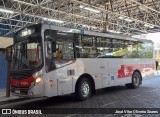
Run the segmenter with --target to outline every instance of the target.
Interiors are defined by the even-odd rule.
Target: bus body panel
[[[74,92],[73,83],[74,82],[76,82],[77,76],[77,63],[75,62],[73,62],[69,64],[64,66],[65,67],[61,67],[47,73],[45,73],[44,78],[46,82],[45,83],[45,96],[50,97],[54,96],[61,95],[69,94]]]
[[[78,75],[79,77],[84,74],[88,74],[91,75],[95,83],[95,89],[99,89],[102,88],[102,75],[103,71],[101,70],[100,69],[100,64],[102,67],[103,63],[102,61],[97,64],[95,63],[100,60],[96,59],[90,59],[90,62],[89,59],[86,58],[82,59],[84,58],[79,58],[77,59],[78,69]]]
[[[77,78],[77,71],[78,73],[77,68],[77,64],[75,61],[74,63],[70,63],[72,64],[67,65],[64,67],[57,69],[58,87],[58,95],[60,95],[69,94],[74,92],[73,83]]]
[[[32,97],[41,97],[45,96],[45,88],[44,87],[45,83],[43,80],[42,83],[36,85],[28,90],[28,92],[27,96]]]
[[[77,65],[82,67],[78,67],[79,75],[85,73],[86,73],[90,74],[93,78],[95,82],[95,87],[96,89],[113,86],[122,85],[127,84],[132,82],[132,75],[135,70],[141,71],[140,72],[143,78],[149,78],[154,76],[155,66],[153,63],[154,63],[154,59],[121,59],[115,58],[117,59],[111,58],[113,59],[107,58],[99,58],[93,59],[95,58],[89,59],[77,59],[78,63],[79,64]]]
[[[49,97],[53,96],[57,96],[58,93],[57,92],[58,89],[57,84],[57,71],[56,70],[48,73],[46,73],[42,76],[44,76],[45,90],[45,96]]]
[[[85,58],[80,58],[75,61],[75,62],[60,68],[47,73],[45,73],[45,69],[43,69],[43,82],[39,84],[35,85],[35,86],[28,90],[28,96],[38,97],[45,96],[50,97],[59,95],[63,95],[73,93],[75,92],[75,86],[78,79],[82,75],[86,73],[92,76],[95,83],[95,89],[98,89],[113,86],[124,85],[132,82],[132,75],[135,70],[139,70],[142,76],[142,78],[148,78],[153,77],[155,68],[154,69],[153,59],[123,59],[97,58],[91,58],[93,59]],[[33,76],[35,77],[39,76],[40,72],[38,72]]]

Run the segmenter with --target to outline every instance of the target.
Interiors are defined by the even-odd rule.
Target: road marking
[[[128,98],[133,98],[141,96],[141,94],[136,95]]]
[[[118,102],[110,102],[112,103],[108,103],[101,106],[102,107],[104,107],[110,105],[117,103]]]
[[[155,89],[157,90],[148,91],[151,92],[155,92],[159,90],[160,89]]]

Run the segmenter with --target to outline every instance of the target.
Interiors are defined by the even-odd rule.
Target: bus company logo
[[[2,114],[11,114],[11,109],[2,109]]]
[[[24,81],[26,82],[22,82],[19,84],[24,85],[26,85],[24,86],[28,85],[28,82]]]

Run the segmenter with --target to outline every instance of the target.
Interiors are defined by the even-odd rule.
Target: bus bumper
[[[29,88],[21,88],[11,87],[11,94],[16,96],[27,97],[43,97],[44,95],[44,88],[43,90],[42,85],[38,85],[40,84],[33,86],[35,87]]]

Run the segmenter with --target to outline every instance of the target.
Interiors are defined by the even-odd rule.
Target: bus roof
[[[153,41],[151,40],[136,38],[131,37],[126,35],[125,36],[121,34],[109,33],[105,33],[99,32],[89,31],[81,29],[77,29],[64,27],[52,25],[46,24],[42,24],[42,28],[43,30],[47,29],[51,29],[56,30],[67,32],[80,34],[89,35],[95,36],[106,37],[115,39],[119,39],[128,40],[135,41],[148,42],[153,43]]]

